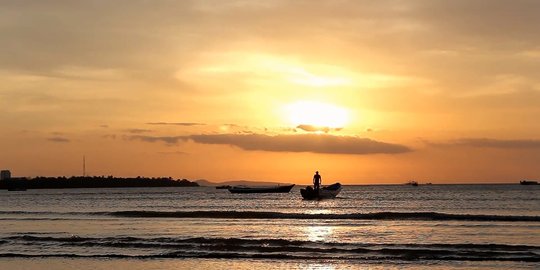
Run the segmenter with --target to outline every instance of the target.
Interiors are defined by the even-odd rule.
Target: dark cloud
[[[413,150],[408,147],[403,145],[381,142],[366,138],[362,138],[347,136],[342,136],[307,134],[283,135],[272,136],[259,134],[205,134],[200,135],[178,136],[146,136],[138,135],[126,137],[127,139],[134,140],[139,140],[147,142],[163,142],[167,144],[176,144],[182,141],[191,140],[197,143],[206,144],[218,144],[235,146],[245,150],[256,151],[287,152],[305,152],[335,154],[353,154],[357,155],[368,154],[392,154],[405,153]]]
[[[139,140],[147,142],[163,142],[167,144],[177,144],[179,141],[188,139],[184,136],[149,136],[139,135],[135,135],[133,136],[128,136],[124,137],[125,139],[134,140]]]
[[[145,133],[152,132],[152,130],[146,129],[125,129],[127,130],[123,130],[126,132],[136,134]]]
[[[215,135],[192,135],[187,137],[195,142],[205,144],[220,144],[236,146],[245,150],[253,150],[283,152],[307,152],[318,153],[341,154],[375,154],[379,153],[392,154],[403,153],[412,151],[411,149],[403,145],[381,142],[365,138],[345,136],[318,135],[312,134],[288,135],[282,135],[272,136],[256,134],[245,135],[229,134],[217,134]]]
[[[62,137],[51,137],[46,139],[48,140],[48,141],[60,143],[66,143],[70,142],[70,140],[66,138]]]
[[[343,128],[335,128],[316,126],[312,125],[300,124],[302,125],[298,125],[296,128],[306,131],[311,132],[323,132],[327,133],[330,131],[339,131]]]
[[[180,122],[150,122],[145,124],[152,125],[169,125],[186,126],[197,126],[206,125],[202,123]]]
[[[540,148],[540,140],[530,139],[508,139],[508,140],[488,138],[461,138],[459,139],[453,140],[443,143],[439,143],[427,142],[428,144],[436,146],[466,146],[488,148],[518,149],[536,149]]]
[[[117,135],[115,134],[106,134],[102,136],[103,138],[108,139],[114,139],[112,140],[116,139]]]
[[[472,146],[477,147],[503,148],[522,148],[526,149],[531,148],[540,148],[540,140],[521,140],[517,139],[513,140],[505,140],[485,138],[464,138],[455,141],[456,144]]]
[[[243,126],[237,124],[224,124],[223,126],[229,127],[232,128],[242,128],[246,126]]]
[[[169,152],[161,151],[163,152],[158,152],[158,154],[167,155],[185,155],[190,153],[179,151],[173,151]]]

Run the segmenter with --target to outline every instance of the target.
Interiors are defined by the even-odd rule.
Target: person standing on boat
[[[316,171],[314,177],[313,175],[313,180],[314,188],[318,195],[319,192],[319,189],[322,182],[322,178],[318,171]]]

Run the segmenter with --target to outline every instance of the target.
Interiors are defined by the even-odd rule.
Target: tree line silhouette
[[[168,177],[151,178],[145,177],[124,178],[109,176],[77,176],[67,177],[63,176],[57,177],[41,177],[29,178],[13,178],[9,180],[0,181],[0,189],[16,190],[25,189],[51,189],[74,188],[110,188],[133,187],[195,187],[199,186],[198,183],[190,181],[186,179],[179,180]]]

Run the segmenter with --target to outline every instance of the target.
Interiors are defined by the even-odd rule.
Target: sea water
[[[540,186],[500,185],[422,185],[418,187],[399,185],[345,186],[336,199],[317,201],[302,200],[297,186],[288,194],[235,194],[209,187],[137,188],[48,190],[30,190],[23,192],[0,191],[0,269],[264,269],[268,268],[301,269],[454,269],[540,269]]]

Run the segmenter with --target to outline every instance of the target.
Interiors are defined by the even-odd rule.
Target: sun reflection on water
[[[336,214],[336,213],[335,209],[339,207],[335,200],[323,200],[319,201],[310,201],[306,202],[303,206],[304,210],[304,213],[309,214]]]
[[[321,270],[331,270],[338,269],[333,265],[321,263],[310,263],[312,264],[301,265],[300,264],[299,269],[316,270],[314,269]]]
[[[333,234],[333,227],[331,226],[323,226],[317,225],[313,226],[307,225],[305,229],[306,236],[307,240],[315,242],[326,242]]]
[[[333,214],[334,212],[330,209],[309,209],[304,212],[307,214]]]

